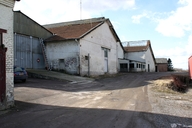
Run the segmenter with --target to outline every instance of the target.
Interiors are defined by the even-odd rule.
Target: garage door
[[[33,36],[28,36],[17,34],[15,34],[14,43],[14,62],[16,66],[20,66],[26,68],[36,69],[40,68],[44,68],[44,61],[41,47],[40,43],[40,39],[32,37]]]

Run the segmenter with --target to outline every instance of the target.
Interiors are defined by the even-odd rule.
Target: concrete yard
[[[163,76],[169,75],[169,73],[128,73],[126,74],[121,74],[111,77],[104,77],[91,82],[85,82],[76,83],[65,81],[29,78],[26,83],[21,83],[19,82],[15,83],[15,102],[16,106],[8,110],[0,112],[0,127],[3,128],[173,128],[190,127],[192,123],[192,116],[190,117],[174,115],[164,113],[156,112],[151,101],[155,101],[155,97],[149,93],[150,90],[148,86],[152,81]],[[192,112],[191,108],[187,111]]]

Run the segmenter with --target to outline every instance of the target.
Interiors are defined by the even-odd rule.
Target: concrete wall
[[[145,54],[146,58],[145,57],[146,67],[146,71],[149,72],[147,71],[151,72],[155,72],[155,64],[151,51],[149,47]],[[148,68],[148,64],[149,66],[149,71]]]
[[[120,64],[122,64],[122,60],[124,59],[124,54],[125,56],[123,48],[121,47],[120,42],[117,42],[117,61],[118,59],[117,63],[118,67],[117,66],[118,73],[121,69],[120,68]],[[127,63],[127,65],[129,65],[129,61],[125,60]],[[129,70],[127,69],[125,69],[125,70]],[[124,64],[125,64],[125,63],[124,62]],[[124,70],[124,69],[123,69],[123,70]]]
[[[125,58],[133,61],[138,62],[145,63],[145,70],[143,69],[138,68],[140,69],[133,69],[131,70],[138,71],[155,72],[155,63],[150,49],[149,47],[147,51],[135,52],[133,52],[125,53]],[[149,68],[148,70],[148,66],[149,64]]]
[[[49,63],[54,70],[63,70],[67,72],[67,73],[74,74],[79,74],[79,43],[74,40],[72,40],[70,41],[51,42],[47,42],[46,45],[46,52],[48,60]]]
[[[99,27],[80,40],[80,66],[81,64],[80,71],[82,76],[87,75],[88,75],[88,71],[90,70],[89,74],[93,76],[96,75],[101,75],[105,73],[113,74],[117,73],[118,64],[117,53],[117,43],[114,37],[111,32],[107,23],[104,23]],[[104,50],[108,49],[108,62],[107,66],[108,68],[106,73],[105,71],[105,67],[106,63],[104,55]],[[87,57],[89,53],[90,56],[89,61],[89,66],[88,64],[88,60],[86,60],[86,55]]]
[[[145,51],[140,51],[142,52],[133,52],[125,53],[125,58],[131,60],[133,60],[139,62],[145,62],[146,54],[145,56]]]
[[[7,100],[6,104],[0,104],[0,108],[4,108],[9,107],[9,106],[14,105],[14,91],[13,74],[13,68],[14,64],[13,59],[14,59],[13,44],[13,12],[12,10],[14,5],[14,1],[12,0],[0,0],[0,28],[7,30],[7,33],[4,33],[3,36],[3,42],[8,49],[6,53],[6,102]]]

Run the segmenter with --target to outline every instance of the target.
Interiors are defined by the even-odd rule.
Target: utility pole
[[[80,21],[82,18],[82,0],[80,0]]]

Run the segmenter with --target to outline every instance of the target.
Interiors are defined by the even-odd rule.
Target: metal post
[[[90,54],[88,54],[88,76],[90,76]]]

